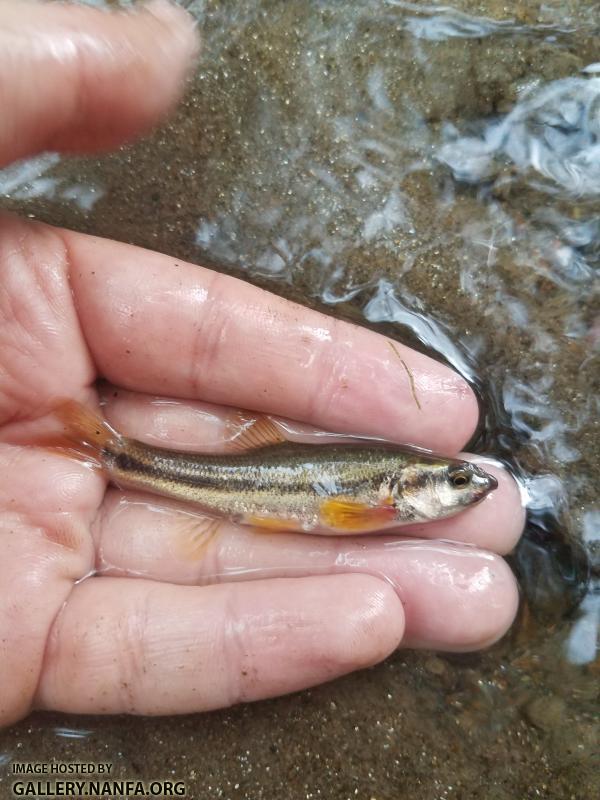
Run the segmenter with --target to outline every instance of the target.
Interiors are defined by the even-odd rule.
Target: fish
[[[377,532],[407,524],[426,522],[453,516],[478,503],[498,486],[496,479],[474,463],[371,439],[309,444],[287,440],[281,428],[270,417],[260,416],[236,438],[236,452],[217,454],[191,453],[148,444],[122,434],[95,412],[75,401],[66,401],[55,412],[64,425],[64,437],[74,454],[100,468],[118,488],[140,490],[183,502],[214,518],[226,518],[236,523],[270,531],[290,531],[339,535]]]

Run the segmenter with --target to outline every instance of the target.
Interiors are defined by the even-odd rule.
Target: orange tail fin
[[[63,423],[64,428],[62,434],[46,443],[40,443],[48,449],[63,451],[87,462],[91,462],[97,466],[102,466],[102,451],[108,448],[114,448],[122,444],[123,437],[95,412],[83,405],[73,400],[66,400],[58,404],[54,411],[54,416]]]

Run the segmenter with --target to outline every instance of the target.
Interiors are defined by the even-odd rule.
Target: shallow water
[[[451,7],[381,0],[274,2],[247,0],[231,2],[187,2],[205,35],[202,63],[179,114],[148,141],[107,158],[70,161],[49,155],[0,173],[4,205],[55,223],[144,245],[246,277],[273,290],[362,323],[444,358],[474,382],[482,398],[485,420],[474,446],[510,463],[522,481],[530,512],[527,533],[512,559],[524,592],[520,619],[509,636],[487,654],[467,656],[399,654],[380,667],[300,695],[227,712],[185,719],[112,721],[36,715],[0,737],[3,762],[54,757],[114,760],[127,776],[173,773],[187,778],[198,796],[239,797],[410,797],[591,797],[598,792],[598,628],[600,620],[600,511],[597,505],[600,318],[597,277],[600,243],[600,9],[592,3],[464,2]]]

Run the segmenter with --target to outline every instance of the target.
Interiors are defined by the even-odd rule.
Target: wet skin
[[[522,533],[523,513],[516,484],[500,469],[487,465],[500,484],[483,502],[458,517],[403,531],[403,535],[344,540],[284,533],[258,535],[226,523],[198,559],[185,558],[176,544],[190,516],[185,507],[110,487],[98,472],[38,448],[6,444],[9,439],[35,437],[46,429],[57,396],[94,404],[97,379],[103,378],[106,418],[143,441],[191,449],[225,450],[240,416],[229,407],[249,407],[336,431],[376,435],[456,456],[477,425],[477,403],[468,385],[448,368],[399,344],[392,351],[384,338],[290,303],[234,279],[148,251],[7,216],[0,221],[0,535],[0,594],[4,599],[0,625],[0,724],[10,724],[34,707],[85,712],[173,713],[207,709],[292,691],[376,662],[399,646],[465,650],[487,646],[507,631],[517,607],[516,581],[502,558]],[[196,49],[195,34],[184,13],[161,5],[130,15],[59,6],[31,9],[17,2],[0,6],[0,83],[7,112],[0,134],[0,159],[4,163],[43,149],[80,150],[112,146],[145,129],[173,105]],[[395,350],[413,375],[410,383]]]

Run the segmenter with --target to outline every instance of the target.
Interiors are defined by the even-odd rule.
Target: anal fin
[[[186,517],[177,527],[178,540],[177,543],[177,553],[185,560],[198,560],[203,557],[208,546],[213,540],[224,520],[220,518],[204,517]]]

